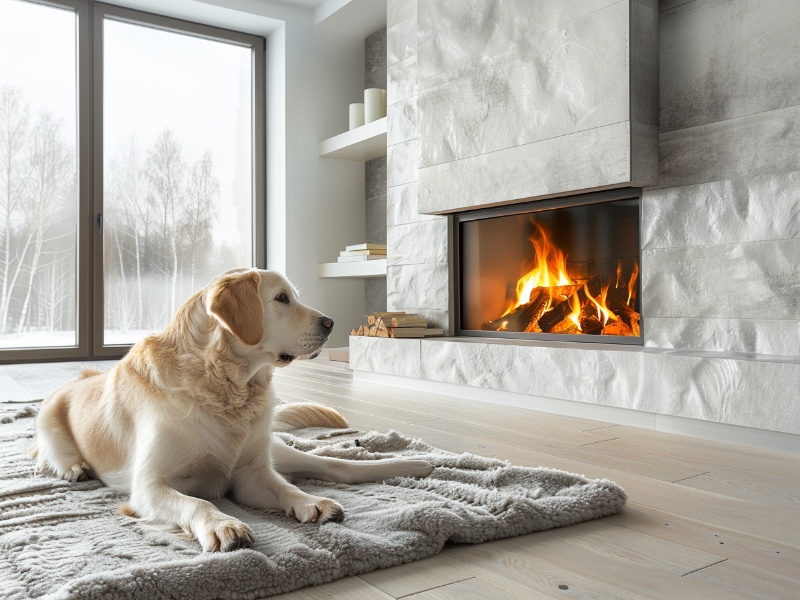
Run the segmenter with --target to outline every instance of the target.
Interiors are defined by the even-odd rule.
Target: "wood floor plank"
[[[729,590],[722,590],[717,586],[689,579],[666,571],[656,567],[657,561],[648,557],[636,557],[632,553],[616,554],[607,546],[583,544],[577,538],[573,539],[563,537],[549,531],[489,543],[511,552],[520,554],[578,575],[635,598],[673,600],[677,598],[701,598],[705,600],[722,600],[747,599],[748,595]]]
[[[579,598],[597,600],[639,600],[633,596],[619,593],[612,588],[574,574],[569,570],[556,567],[517,553],[510,552],[490,543],[477,545],[446,547],[440,555],[441,559],[449,562],[469,572],[479,579],[520,598],[540,597],[545,598]],[[532,536],[532,543],[536,543]]]
[[[749,535],[733,529],[726,529],[700,521],[629,502],[621,513],[605,518],[604,522],[633,530],[725,557],[737,561],[748,563],[755,567],[782,575],[791,576],[800,573],[800,547],[780,543],[776,541]]]
[[[323,585],[305,588],[292,592],[270,597],[282,600],[328,600],[335,598],[345,600],[395,600],[393,597],[372,586],[358,577],[348,577]]]
[[[764,571],[741,562],[729,560],[688,575],[686,578],[712,585],[730,594],[743,593],[749,598],[755,600],[796,600],[800,595],[800,574],[790,577],[777,574],[773,572]]]
[[[800,483],[783,477],[755,472],[747,472],[726,468],[717,467],[711,472],[680,481],[679,485],[701,490],[711,491],[739,499],[751,501],[767,506],[782,507],[800,510]]]
[[[606,443],[632,453],[644,452],[674,458],[683,462],[699,466],[703,472],[712,471],[717,464],[741,471],[768,474],[800,482],[800,456],[695,438],[639,429],[625,426],[618,426],[613,428],[616,439]]]
[[[375,571],[359,576],[365,581],[395,598],[400,598],[470,578],[470,574],[436,557],[426,559],[402,565],[389,569]]]
[[[528,600],[531,596],[515,596],[506,592],[483,581],[472,578],[406,597],[407,600],[513,600],[517,598]]]

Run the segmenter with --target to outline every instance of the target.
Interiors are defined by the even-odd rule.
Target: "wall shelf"
[[[378,260],[372,260],[341,263],[322,263],[318,265],[318,276],[322,278],[370,278],[385,277],[387,272],[387,259],[380,259]]]
[[[320,157],[341,159],[355,161],[365,162],[387,154],[387,118],[385,117],[360,127],[319,142],[318,147],[318,153]]]

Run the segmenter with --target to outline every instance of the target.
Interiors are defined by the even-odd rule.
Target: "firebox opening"
[[[456,316],[460,334],[541,339],[568,339],[640,344],[641,332],[639,216],[640,195],[638,190],[626,190],[477,211],[456,216],[458,283],[460,302]]]

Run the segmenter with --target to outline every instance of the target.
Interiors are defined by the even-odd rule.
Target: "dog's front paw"
[[[213,519],[196,534],[204,552],[225,552],[250,547],[255,541],[251,529],[241,521],[227,517],[223,519]]]
[[[333,500],[311,496],[296,501],[287,512],[287,516],[294,517],[302,523],[312,522],[323,523],[330,521],[337,522],[343,522],[345,515],[344,508]]]

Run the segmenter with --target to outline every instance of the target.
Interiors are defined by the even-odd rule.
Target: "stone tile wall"
[[[365,166],[366,210],[366,242],[386,243],[387,197],[386,157],[380,157],[367,162]],[[375,87],[386,89],[387,79],[387,32],[385,27],[365,38],[365,89]],[[369,278],[365,280],[365,309],[368,314],[386,310],[387,285],[386,278]]]

